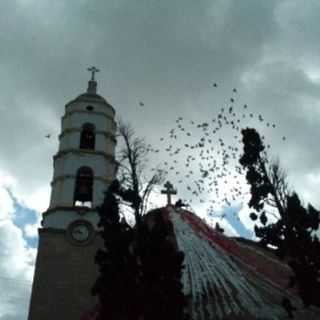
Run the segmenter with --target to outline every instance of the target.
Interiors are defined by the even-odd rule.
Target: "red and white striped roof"
[[[294,306],[298,308],[295,319],[320,319],[319,308],[303,308],[302,304],[295,291],[289,292],[286,288],[291,271],[287,265],[281,262],[269,252],[260,248],[252,242],[252,246],[225,236],[207,225],[201,218],[190,212],[182,209],[176,209],[169,206],[162,209],[164,217],[172,222],[178,248],[185,253],[183,280],[184,291],[190,297],[190,311],[193,320],[226,319],[288,319],[287,313],[281,305],[282,299],[287,296]]]

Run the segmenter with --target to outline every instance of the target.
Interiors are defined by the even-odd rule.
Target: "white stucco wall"
[[[75,177],[67,178],[55,181],[52,186],[51,199],[49,208],[62,207],[72,207],[74,198],[75,182],[76,181]],[[107,189],[110,181],[105,181],[97,179],[94,179],[93,184],[93,198],[92,205],[95,206],[100,205],[103,201],[104,197],[104,193]]]
[[[96,154],[95,152],[87,153],[70,152],[60,156],[55,160],[54,167],[54,179],[66,175],[76,175],[77,171],[80,167],[86,166],[90,167],[93,171],[95,176],[103,178],[111,179],[114,174],[114,165],[107,159],[101,154]]]
[[[101,205],[104,199],[104,194],[107,189],[109,185],[110,184],[100,180],[94,180],[94,187],[93,202],[93,206]]]
[[[62,120],[62,131],[63,131],[69,128],[81,128],[83,124],[89,122],[95,125],[96,130],[101,130],[109,133],[114,134],[116,128],[113,120],[104,114],[91,112],[85,112],[77,113],[79,112],[74,112],[72,113],[68,113]]]
[[[116,144],[114,138],[116,130],[116,124],[114,121],[114,109],[100,99],[94,96],[90,99],[86,96],[83,100],[81,96],[66,106],[66,112],[61,121],[61,133],[58,153],[54,158],[54,168],[53,177],[51,185],[51,196],[49,209],[61,207],[67,207],[71,209],[62,212],[63,209],[58,209],[45,216],[43,222],[44,227],[60,228],[65,229],[73,220],[80,218],[77,212],[78,208],[73,206],[75,184],[77,171],[80,167],[85,166],[90,167],[93,171],[94,175],[93,180],[93,195],[92,208],[102,203],[106,189],[114,177],[115,173],[115,167],[114,156]],[[94,150],[80,150],[80,138],[82,125],[86,123],[92,123],[95,127],[95,146]],[[91,222],[96,224],[98,220],[96,213],[86,215]],[[89,111],[85,108],[89,105],[93,107],[94,111]]]
[[[59,151],[61,151],[69,149],[78,149],[80,145],[80,139],[81,133],[80,128],[76,130],[68,131],[63,135],[60,137]],[[110,136],[106,135],[101,131],[95,133],[95,146],[94,150],[104,152],[110,155],[113,155],[115,151],[115,142]]]
[[[77,170],[83,166],[89,166],[93,171],[94,176],[93,193],[93,204],[99,204],[103,199],[103,193],[106,189],[109,182],[113,179],[115,172],[115,168],[114,163],[112,163],[103,156],[94,154],[86,154],[80,155],[77,153],[68,153],[56,159],[52,187],[52,191],[50,204],[50,208],[57,206],[72,206]]]
[[[52,189],[50,205],[50,209],[51,208],[58,206],[72,206],[73,204],[73,196],[74,192],[75,178],[65,178],[63,179],[54,181],[54,182],[51,187]]]
[[[91,111],[102,112],[104,113],[112,119],[114,118],[114,112],[112,108],[106,104],[102,102],[98,101],[98,102],[93,99],[94,100],[87,100],[79,101],[75,100],[75,101],[70,103],[66,108],[66,112],[71,112],[77,110],[87,110],[86,108],[87,106],[91,106],[95,109]]]

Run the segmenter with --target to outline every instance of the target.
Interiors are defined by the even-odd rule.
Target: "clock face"
[[[78,243],[82,243],[85,242],[90,239],[90,238],[92,234],[92,228],[90,224],[88,222],[84,221],[77,221],[70,226],[70,233],[72,240],[73,240]]]

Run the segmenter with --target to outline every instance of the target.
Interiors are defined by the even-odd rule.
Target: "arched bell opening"
[[[80,137],[80,149],[92,149],[92,151],[95,147],[95,127],[93,124],[89,123],[84,123],[86,124],[83,124]]]
[[[74,197],[74,203],[73,201],[74,206],[79,206],[92,207],[93,195],[93,170],[89,167],[82,167],[78,169],[76,176],[75,186]]]

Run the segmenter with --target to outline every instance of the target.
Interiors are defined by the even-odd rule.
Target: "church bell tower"
[[[95,252],[101,243],[97,233],[98,214],[95,208],[103,202],[104,192],[115,176],[117,167],[115,159],[116,134],[115,110],[104,98],[97,94],[97,83],[95,79],[95,73],[100,71],[94,67],[88,69],[91,73],[91,78],[88,83],[87,91],[65,105],[65,112],[62,118],[58,152],[53,158],[53,177],[51,183],[51,195],[49,208],[43,213],[42,226],[39,230],[39,243],[28,320],[46,320],[57,319],[80,320],[84,313],[95,305],[96,299],[90,295],[90,290],[97,276],[97,271],[94,261]]]

